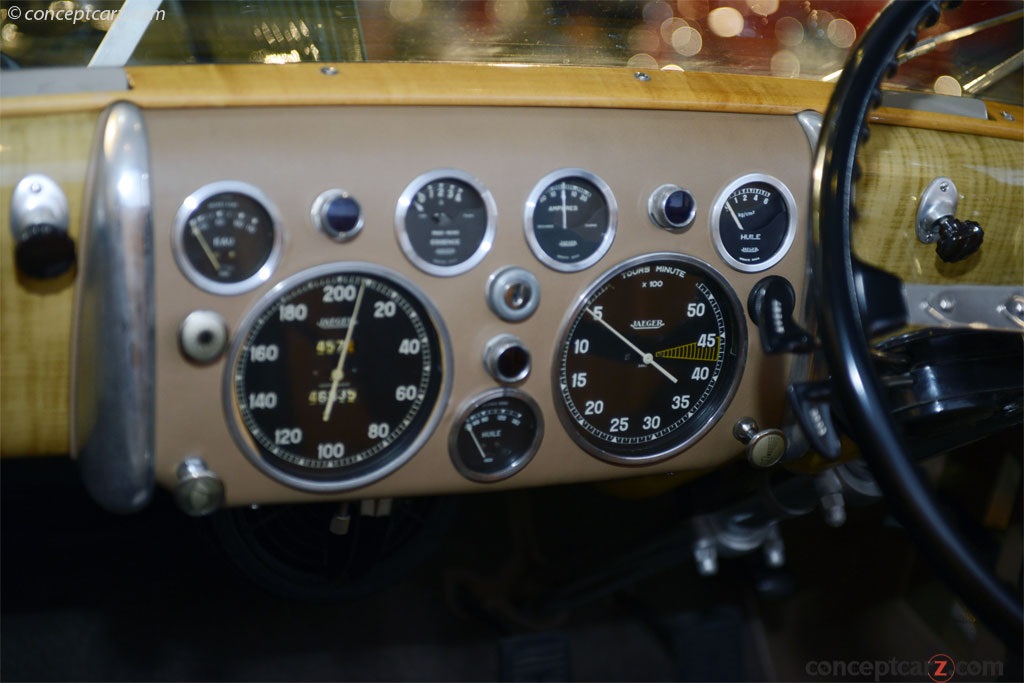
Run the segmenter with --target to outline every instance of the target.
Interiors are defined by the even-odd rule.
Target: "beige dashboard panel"
[[[277,281],[315,265],[337,262],[370,262],[390,268],[414,283],[436,307],[452,337],[453,389],[436,431],[412,460],[388,477],[346,495],[358,498],[501,489],[704,468],[735,458],[743,449],[731,434],[735,421],[749,415],[766,427],[780,424],[783,407],[777,396],[787,374],[784,360],[763,358],[753,324],[748,321],[748,358],[739,390],[716,427],[687,451],[655,466],[627,467],[602,462],[582,451],[567,435],[554,410],[551,371],[557,340],[572,304],[599,275],[632,256],[661,251],[685,253],[705,261],[729,279],[743,307],[751,287],[767,273],[735,272],[717,256],[709,227],[712,202],[732,180],[754,171],[776,177],[792,191],[798,208],[797,239],[785,258],[768,272],[788,277],[800,290],[806,265],[806,217],[811,149],[794,117],[599,109],[448,107],[310,107],[146,112],[153,163],[157,343],[157,479],[171,487],[182,459],[198,455],[225,481],[229,504],[307,500],[321,497],[289,489],[256,470],[242,454],[228,428],[224,406],[225,360],[202,367],[184,360],[176,338],[183,318],[197,308],[220,312],[234,335],[246,313]],[[242,181],[260,188],[281,213],[286,243],[280,264],[267,284],[242,295],[220,296],[201,291],[184,277],[171,252],[171,229],[181,201],[204,184],[226,180]],[[508,481],[485,484],[467,481],[453,467],[447,451],[448,433],[459,407],[497,383],[483,370],[482,354],[486,341],[503,332],[517,335],[533,355],[533,372],[518,387],[538,402],[546,425],[543,444],[532,462]],[[412,266],[399,248],[394,227],[395,205],[404,188],[418,175],[437,168],[456,168],[475,176],[492,194],[498,211],[494,245],[480,264],[455,278],[429,275]],[[536,183],[551,170],[570,167],[586,169],[608,183],[619,205],[618,231],[610,250],[596,265],[577,273],[556,272],[540,263],[527,246],[523,226],[524,203]],[[509,264],[529,269],[541,282],[539,311],[522,323],[503,322],[488,309],[484,294],[489,275]],[[310,206],[322,191],[334,188],[346,190],[362,204],[366,225],[356,239],[339,245],[313,229]],[[673,234],[655,227],[646,214],[650,192],[666,182],[690,189],[697,201],[697,219],[687,231]]]

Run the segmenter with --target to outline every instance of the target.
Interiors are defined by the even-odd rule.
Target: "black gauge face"
[[[456,468],[466,477],[476,481],[487,482],[506,478],[521,470],[537,451],[543,434],[542,421],[536,404],[526,395],[512,389],[498,389],[480,396],[467,407],[453,425],[449,440],[449,451]]]
[[[609,248],[614,237],[617,220],[617,206],[609,188],[600,178],[580,169],[568,169],[550,174],[541,181],[528,198],[524,220],[527,241],[539,260],[553,269],[570,272],[581,270],[597,262]]]
[[[396,214],[396,227],[402,248],[412,263],[426,272],[436,275],[454,275],[467,271],[481,261],[492,245],[495,226],[495,207],[490,193],[477,181],[469,175],[456,170],[443,170],[426,174],[414,180],[401,196]]]
[[[734,268],[746,272],[754,272],[766,269],[781,260],[792,243],[796,228],[794,200],[788,190],[778,181],[767,176],[751,175],[737,180],[729,186],[716,203],[712,217],[714,242],[722,258]]]
[[[439,403],[446,393],[447,344],[434,311],[416,290],[393,273],[367,264],[338,264],[311,269],[286,280],[260,302],[239,333],[226,380],[229,415],[244,451],[257,466],[278,480],[303,490],[338,491],[366,484],[392,471],[412,456],[436,425]]]
[[[206,186],[189,197],[178,211],[174,233],[174,253],[183,272],[194,284],[205,290],[220,294],[235,294],[254,288],[269,278],[279,256],[281,237],[269,203],[256,188],[241,183],[223,182]]]
[[[555,364],[554,389],[556,407],[567,431],[585,450],[598,457],[616,463],[648,463],[675,455],[712,427],[731,400],[742,374],[746,345],[745,323],[736,296],[717,272],[697,259],[675,254],[653,254],[624,262],[598,280],[577,305],[563,334]]]

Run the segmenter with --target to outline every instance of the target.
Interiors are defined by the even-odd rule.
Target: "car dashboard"
[[[134,69],[127,103],[111,94],[93,139],[97,116],[73,113],[9,119],[18,162],[5,165],[5,186],[31,171],[59,168],[40,162],[40,144],[79,150],[77,166],[61,167],[73,218],[83,222],[76,301],[67,279],[5,288],[5,310],[18,310],[20,329],[52,329],[37,340],[23,334],[6,347],[4,375],[19,384],[18,344],[29,344],[40,361],[69,371],[26,386],[25,401],[5,400],[5,452],[57,452],[70,441],[92,488],[112,509],[134,509],[156,484],[217,507],[336,499],[380,499],[664,475],[687,477],[743,457],[745,448],[754,466],[772,466],[799,437],[780,397],[795,371],[792,356],[764,353],[757,302],[770,282],[788,291],[771,315],[806,320],[811,153],[828,86],[758,78],[596,68],[386,65],[284,66],[280,91],[268,90],[251,67],[195,67],[206,74],[182,99],[174,80],[153,69]],[[912,196],[931,178],[886,165],[884,155],[865,180],[894,189],[861,208],[869,218],[913,213]],[[1013,208],[984,201],[999,189],[999,174],[976,170],[960,184],[976,217]],[[887,143],[935,154],[943,134],[918,128],[878,126]],[[1012,282],[1012,250],[988,249],[984,256],[997,283]],[[954,118],[891,108],[881,116],[935,128]],[[993,167],[1012,163],[1003,144],[978,137],[978,152]],[[1012,137],[1018,132],[1009,122],[958,120],[956,126]],[[865,228],[859,248],[918,249]],[[119,346],[137,344],[127,368],[109,360]],[[103,238],[119,212],[138,227]],[[63,432],[59,396],[70,391],[70,433]],[[396,96],[386,83],[422,83]],[[119,195],[133,173],[141,191]]]

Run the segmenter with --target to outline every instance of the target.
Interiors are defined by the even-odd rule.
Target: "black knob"
[[[76,262],[76,252],[74,242],[66,231],[56,226],[45,224],[36,224],[23,229],[17,239],[15,250],[15,263],[20,272],[31,278],[45,279],[58,277],[72,268]]]
[[[936,225],[938,229],[938,239],[936,243],[936,252],[943,261],[949,263],[961,261],[974,254],[981,247],[984,237],[984,231],[978,223],[973,221],[961,221],[951,216],[945,216],[938,221]]]

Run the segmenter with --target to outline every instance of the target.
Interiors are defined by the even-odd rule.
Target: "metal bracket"
[[[943,217],[955,215],[958,204],[959,195],[956,186],[950,178],[940,177],[932,181],[922,194],[919,202],[916,220],[916,228],[918,239],[925,244],[931,244],[937,242],[940,236],[938,224]]]

